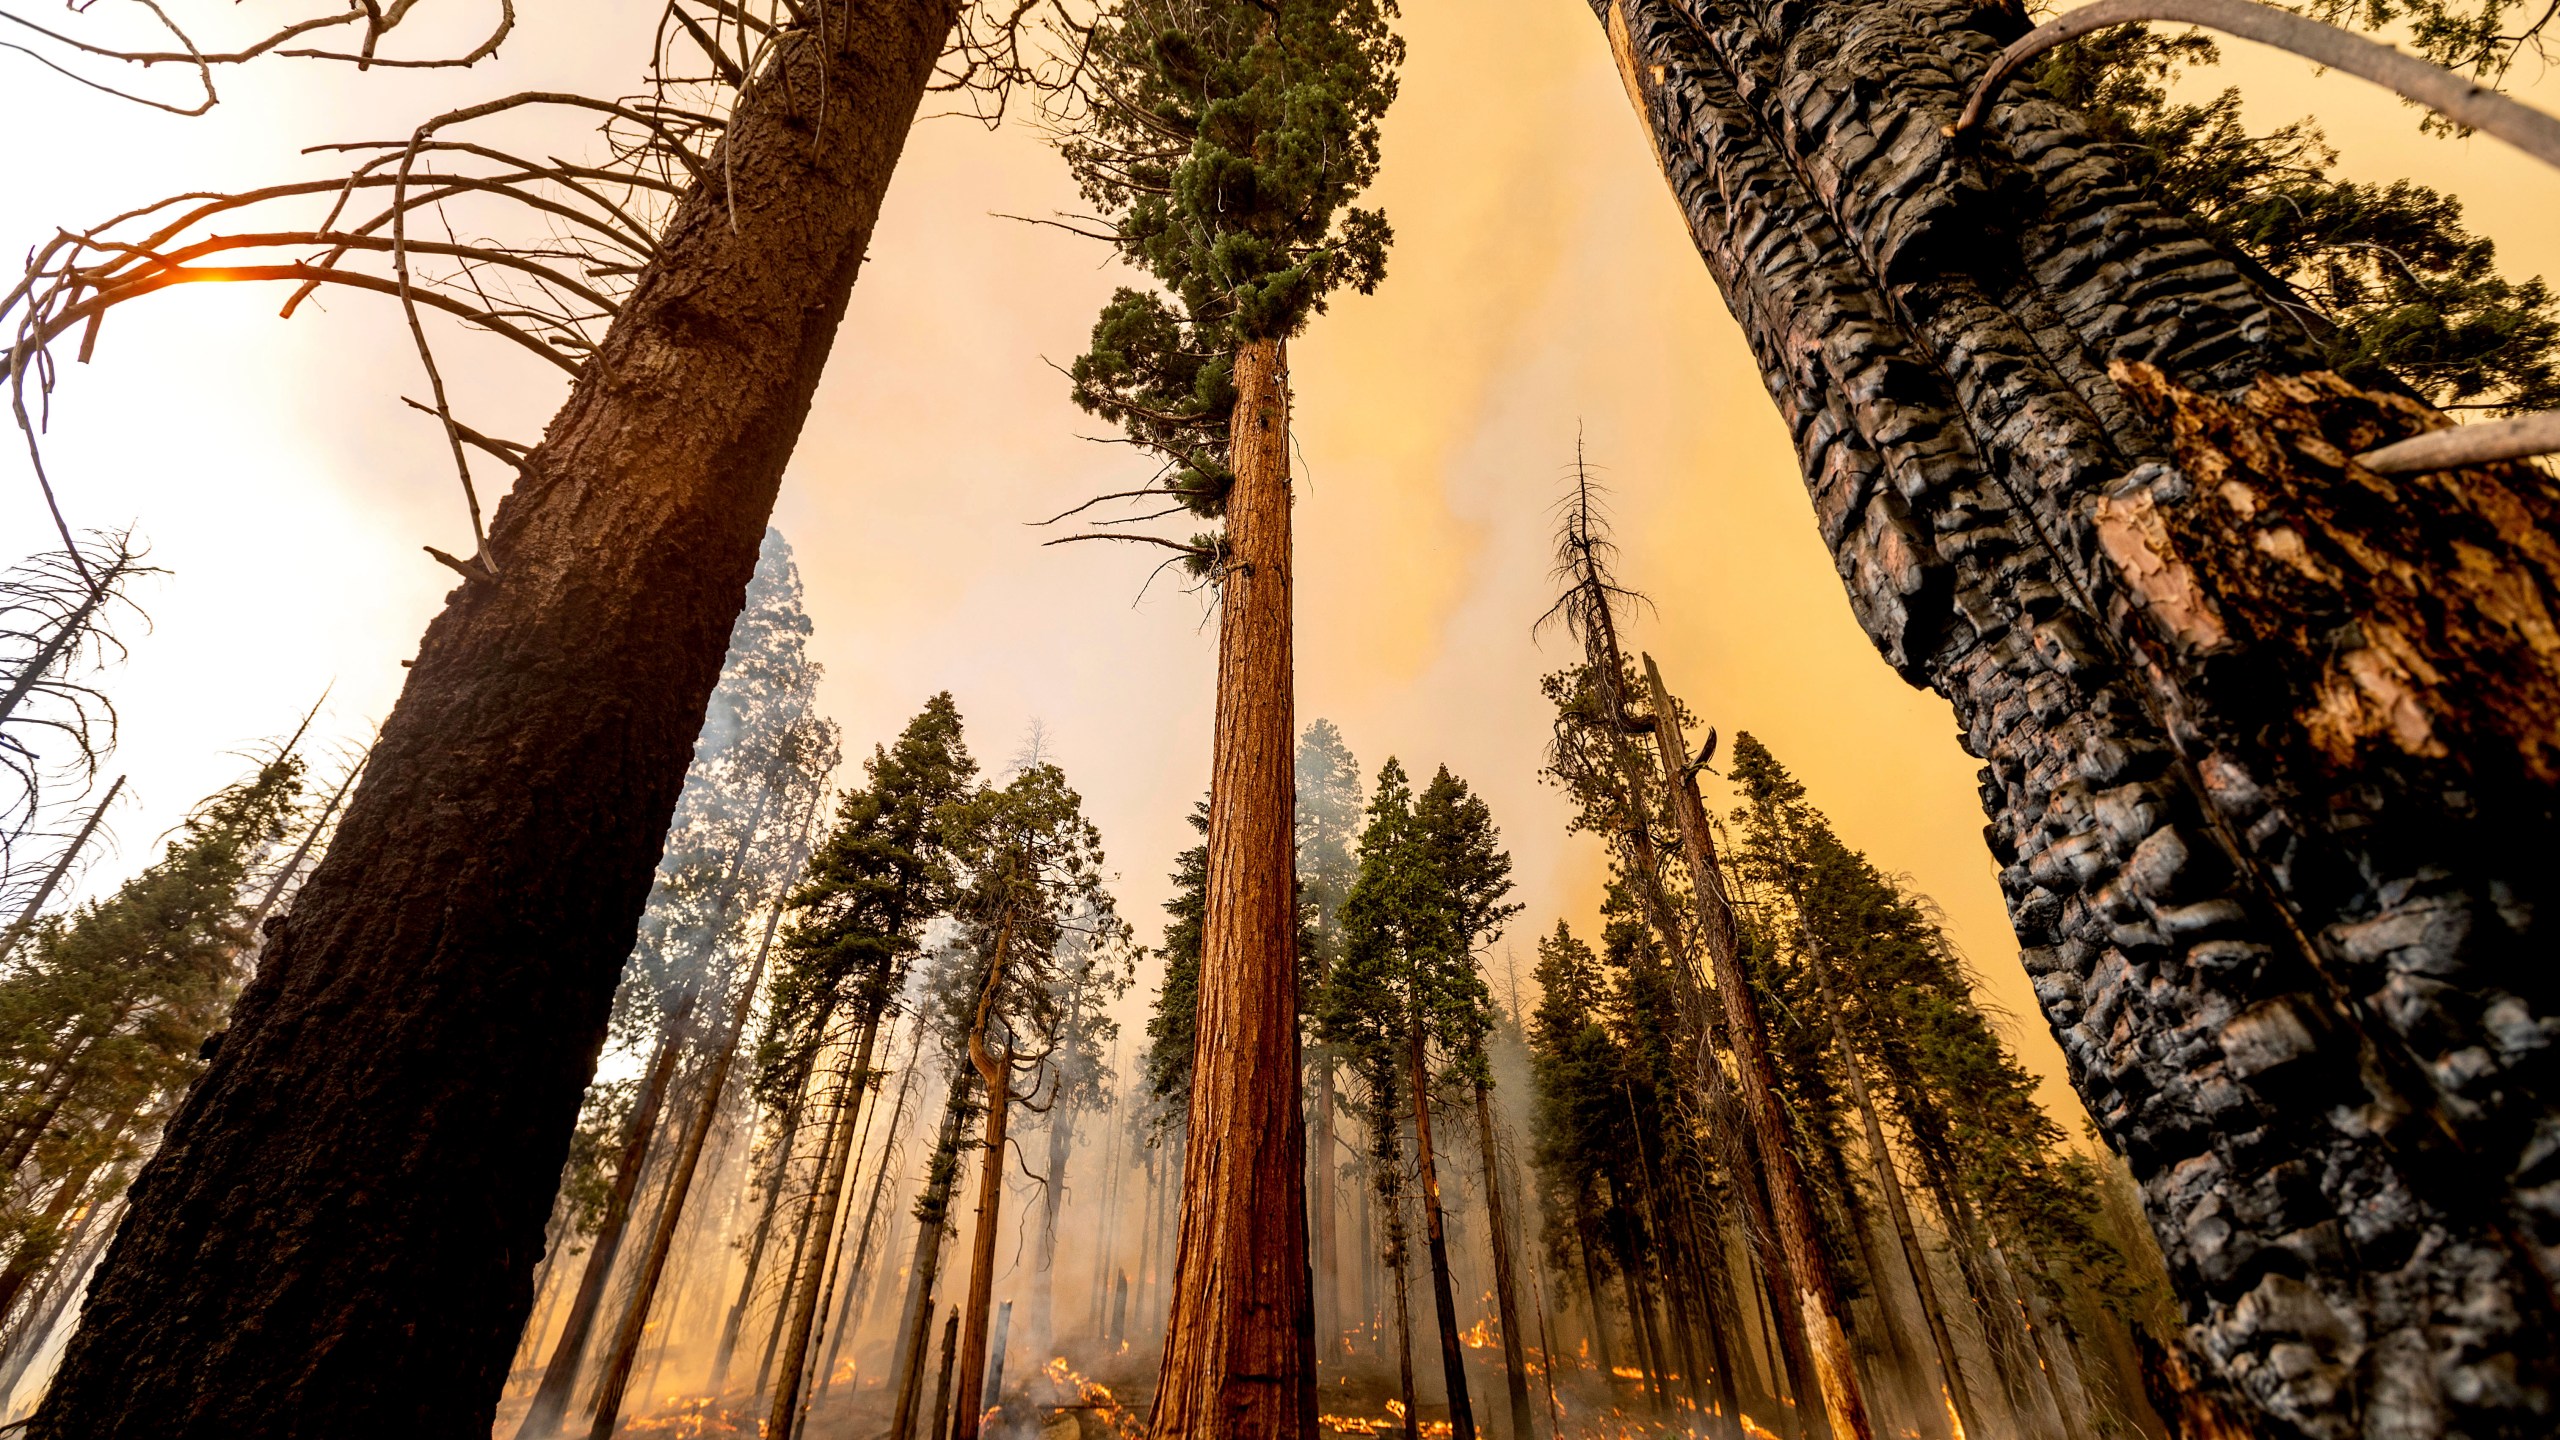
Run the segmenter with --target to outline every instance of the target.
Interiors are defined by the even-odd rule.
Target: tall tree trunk
[[[20,1323],[7,1340],[5,1365],[0,1365],[0,1403],[12,1396],[28,1368],[47,1346],[50,1335],[73,1300],[86,1289],[81,1283],[101,1255],[122,1217],[121,1198],[96,1207],[74,1226],[74,1240],[65,1247],[67,1260],[49,1272]]]
[[[960,1169],[965,1120],[970,1110],[969,1089],[975,1078],[974,1070],[954,1070],[944,1117],[934,1152],[927,1165],[925,1182],[916,1205],[917,1232],[891,1382],[896,1388],[895,1412],[887,1440],[911,1440],[929,1345],[939,1260],[945,1237],[950,1197]]]
[[[940,1367],[936,1381],[936,1390],[931,1429],[926,1440],[947,1440],[952,1394],[954,1364],[959,1343],[960,1311],[956,1306],[950,1313],[943,1331]]]
[[[1283,345],[1269,338],[1247,342],[1236,353],[1226,528],[1229,555],[1220,589],[1220,642],[1197,1031],[1172,1300],[1150,1426],[1158,1440],[1313,1440],[1316,1424],[1297,1003],[1290,505],[1287,380]]]
[[[45,1440],[485,1434],[528,1310],[546,1218],[659,850],[792,447],[843,313],[890,177],[958,0],[814,0],[783,24],[760,78],[737,103],[702,181],[685,192],[634,289],[492,523],[488,544],[503,577],[460,586],[430,628],[336,836],[231,1016],[229,1033],[141,1177],[32,1434]]]
[[[89,815],[12,922],[5,935],[0,935],[0,962],[5,962],[21,940],[33,927],[43,908],[84,849],[125,784],[126,777],[118,776],[107,793]]]
[[[2137,1172],[2151,1221],[2213,1365],[2276,1424],[2310,1433],[2540,1434],[2560,1364],[2558,1193],[2535,1158],[2554,1109],[2552,1070],[2497,1037],[2547,1029],[2555,806],[2560,780],[2560,656],[2542,635],[2559,590],[2560,491],[2525,466],[2380,479],[2342,458],[2442,421],[2423,407],[2331,376],[2287,300],[2164,211],[2071,114],[2021,86],[1973,139],[1944,132],[1995,53],[2029,25],[2022,8],[1930,0],[1880,8],[1826,1],[1779,11],[1716,0],[1594,0],[1672,192],[1797,441],[1820,528],[1862,624],[1900,673],[1947,696],[1984,775],[1989,837],[2038,996],[2090,1111]],[[2352,1247],[2312,1239],[2341,1214],[2367,1216]],[[2247,1257],[2300,1253],[2274,1270]]]
[[[807,1102],[807,1078],[804,1073],[792,1088],[793,1098],[770,1153],[770,1168],[757,1225],[752,1233],[738,1293],[725,1318],[707,1391],[715,1396],[722,1393],[753,1293],[788,1177],[790,1156]]]
[[[823,1158],[820,1188],[812,1202],[818,1248],[794,1283],[771,1407],[764,1434],[774,1440],[790,1440],[797,1433],[804,1372],[819,1299],[853,1145],[854,1117],[873,1082],[871,1068],[881,1016],[876,1008],[863,1017],[852,1074],[836,1125],[842,1136]]]
[[[1653,732],[1669,787],[1693,888],[1703,946],[1710,960],[1739,1077],[1744,1112],[1753,1128],[1780,1248],[1786,1255],[1821,1406],[1835,1440],[1869,1440],[1870,1425],[1845,1327],[1846,1315],[1781,1102],[1755,993],[1742,963],[1738,933],[1674,703],[1649,655],[1643,661],[1652,701]]]
[[[700,1097],[688,1121],[625,1312],[601,1370],[589,1440],[612,1440],[619,1422],[621,1406],[657,1290],[664,1273],[705,1144],[716,1117],[763,973],[782,910],[777,904],[772,911],[751,966],[733,1004],[724,1035],[701,1080]]]
[[[1387,1225],[1387,1262],[1392,1278],[1396,1349],[1400,1397],[1404,1412],[1401,1418],[1405,1440],[1420,1440],[1419,1400],[1413,1355],[1409,1276],[1410,1257],[1401,1206],[1393,1197],[1386,1197],[1389,1210]]]
[[[1074,1133],[1073,1112],[1062,1102],[1054,1104],[1048,1119],[1048,1169],[1044,1177],[1041,1213],[1035,1241],[1034,1273],[1030,1283],[1030,1312],[1027,1325],[1028,1347],[1036,1357],[1054,1353],[1054,1319],[1058,1233],[1064,1194],[1064,1176],[1071,1154]]]
[[[1987,1433],[1965,1382],[1925,1256],[1912,1223],[1903,1186],[1864,1075],[1860,1054],[1851,1040],[1827,959],[1816,958],[1826,1007],[1831,1011],[1833,1037],[1887,1207],[1902,1259],[1927,1326],[1942,1379],[1943,1398],[1963,1438],[1979,1440]]]
[[[957,1393],[964,1403],[955,1416],[950,1440],[977,1440],[983,1415],[977,1404],[986,1379],[991,1301],[1004,1175],[1004,1153],[1010,1108],[1010,1053],[989,1056],[974,1035],[971,1047],[988,1094],[967,1297],[962,1308],[963,1332]]]
[[[1427,1255],[1430,1268],[1444,1384],[1455,1440],[1475,1440],[1475,1428],[1449,1266],[1444,1217],[1437,1174],[1430,1113],[1431,1082],[1422,1027],[1418,1014],[1408,1026],[1408,1086],[1411,1093],[1416,1137],[1417,1178],[1423,1204]]]
[[[644,1075],[617,1159],[614,1179],[573,1300],[533,1400],[517,1432],[517,1440],[544,1440],[556,1433],[568,1411],[589,1339],[626,1229],[637,1188],[655,1138],[662,1106],[684,1047],[696,995],[690,989],[662,1023],[651,1065]]]
[[[852,1267],[853,1281],[832,1334],[821,1369],[817,1398],[822,1401],[831,1388],[843,1343],[855,1324],[867,1279],[877,1223],[898,1146],[905,1106],[919,1065],[925,1026],[918,1024],[907,1064],[902,1070],[900,1086],[892,1105],[891,1116],[861,1224]]]
[[[1512,1440],[1534,1440],[1512,1246],[1498,1153],[1489,1084],[1480,1078],[1473,1087],[1480,1154],[1482,1162],[1499,1323],[1501,1327]]]
[[[1317,1075],[1316,1111],[1309,1168],[1312,1185],[1308,1200],[1311,1222],[1313,1293],[1311,1299],[1319,1364],[1326,1355],[1340,1359],[1345,1329],[1341,1292],[1337,1189],[1337,1087],[1334,1056],[1322,1048],[1314,1058]]]

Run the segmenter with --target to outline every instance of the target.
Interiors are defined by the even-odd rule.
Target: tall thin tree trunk
[[[793,1088],[793,1098],[772,1148],[769,1174],[757,1224],[752,1233],[738,1293],[724,1321],[712,1371],[706,1389],[715,1396],[722,1393],[730,1369],[788,1177],[790,1157],[807,1101],[806,1075]]]
[[[922,1390],[940,1256],[946,1231],[949,1202],[961,1165],[961,1149],[975,1071],[964,1067],[954,1071],[937,1145],[927,1164],[925,1182],[916,1206],[917,1230],[891,1383],[896,1387],[895,1412],[887,1440],[911,1440]]]
[[[758,1363],[755,1394],[761,1401],[771,1396],[775,1360],[787,1331],[809,1263],[810,1243],[815,1229],[818,1201],[817,1193],[843,1129],[852,1123],[848,1091],[851,1081],[850,1068],[838,1069],[828,1083],[833,1095],[825,1101],[828,1122],[822,1132],[810,1191],[800,1204],[791,1255],[782,1275],[782,1288]],[[820,1036],[832,1021],[831,1017],[820,1020]],[[819,1235],[821,1247],[826,1237]]]
[[[1652,699],[1653,733],[1669,787],[1693,886],[1703,942],[1710,961],[1740,1079],[1743,1108],[1758,1138],[1761,1167],[1779,1240],[1798,1292],[1795,1297],[1821,1406],[1835,1440],[1869,1440],[1870,1424],[1846,1330],[1845,1314],[1806,1181],[1794,1151],[1755,994],[1743,966],[1738,934],[1676,709],[1650,655],[1643,662]]]
[[[1316,1057],[1316,1113],[1309,1162],[1313,1290],[1312,1301],[1319,1366],[1328,1355],[1339,1360],[1345,1328],[1341,1292],[1337,1189],[1337,1088],[1334,1056],[1321,1048]]]
[[[905,1108],[919,1064],[926,1026],[919,1024],[891,1111],[889,1125],[863,1216],[853,1264],[856,1289],[849,1293],[833,1331],[822,1368],[817,1397],[822,1400],[831,1388],[841,1349],[861,1307],[861,1289],[867,1275],[877,1223],[899,1143],[899,1132]]]
[[[716,153],[679,200],[643,272],[488,530],[499,577],[460,585],[429,629],[337,834],[230,1017],[228,1035],[143,1172],[31,1435],[41,1440],[176,1440],[486,1433],[527,1313],[550,1204],[663,839],[786,464],[848,301],[892,170],[958,7],[957,0],[811,0],[782,23],[757,78],[728,115]]]
[[[589,1440],[611,1440],[619,1423],[621,1406],[660,1281],[664,1273],[706,1140],[714,1124],[782,913],[778,904],[771,912],[753,961],[731,1009],[721,1042],[702,1078],[700,1095],[684,1133],[629,1300],[601,1371]]]
[[[854,1132],[853,1117],[873,1083],[871,1068],[881,1016],[877,1008],[864,1015],[847,1095],[839,1108],[841,1139],[824,1158],[820,1190],[813,1200],[818,1245],[793,1292],[784,1344],[781,1349],[772,1404],[765,1434],[772,1440],[792,1440],[798,1429],[803,1379],[821,1287],[850,1159]]]
[[[1013,1057],[1010,1043],[1001,1051],[990,1050],[987,1039],[996,1020],[996,1002],[1005,979],[1016,916],[1010,904],[1001,914],[967,1042],[968,1056],[987,1094],[979,1196],[973,1229],[973,1249],[966,1301],[958,1394],[963,1402],[949,1440],[977,1440],[984,1414],[978,1400],[986,1377],[988,1337],[997,1234],[1005,1167],[1005,1147],[1012,1099]]]
[[[947,1320],[943,1331],[940,1368],[936,1380],[936,1389],[931,1428],[927,1440],[948,1440],[954,1367],[959,1341],[960,1311],[955,1306]]]
[[[1034,1272],[1030,1284],[1030,1311],[1027,1328],[1030,1349],[1037,1356],[1054,1352],[1054,1317],[1059,1225],[1064,1198],[1064,1180],[1074,1137],[1073,1111],[1061,1102],[1054,1104],[1047,1123],[1049,1146],[1039,1222],[1035,1241]]]
[[[1236,353],[1226,532],[1229,553],[1220,590],[1220,643],[1197,1030],[1171,1309],[1150,1426],[1158,1440],[1313,1440],[1316,1419],[1297,1004],[1294,743],[1287,376],[1282,342],[1266,339],[1245,342]]]
[[[1419,1400],[1413,1354],[1411,1312],[1409,1293],[1410,1252],[1400,1203],[1387,1196],[1387,1261],[1392,1280],[1395,1325],[1394,1330],[1400,1394],[1404,1412],[1401,1418],[1405,1440],[1420,1440]]]
[[[1417,1177],[1423,1205],[1427,1254],[1430,1270],[1445,1390],[1455,1440],[1475,1440],[1475,1426],[1453,1293],[1430,1115],[1431,1082],[1421,1021],[1418,1013],[1408,1026],[1408,1086],[1411,1093],[1416,1137]]]
[[[1474,1087],[1474,1097],[1499,1319],[1502,1335],[1508,1400],[1513,1440],[1534,1440],[1512,1246],[1488,1082],[1479,1078]]]
[[[588,1342],[614,1266],[640,1180],[655,1139],[661,1109],[684,1047],[696,993],[689,989],[661,1025],[652,1062],[635,1097],[607,1202],[581,1274],[579,1285],[536,1394],[517,1432],[517,1440],[549,1440],[566,1417]]]
[[[1827,1007],[1831,1009],[1835,1045],[1838,1050],[1897,1239],[1897,1243],[1927,1325],[1942,1378],[1944,1400],[1966,1440],[1981,1440],[1986,1433],[1965,1381],[1928,1266],[1909,1213],[1907,1199],[1864,1075],[1860,1056],[1850,1038],[1826,962],[1820,970]]]
[[[5,961],[33,926],[48,901],[86,846],[125,784],[126,777],[118,776],[103,799],[94,808],[13,921],[5,935],[0,937],[0,961]]]
[[[2538,1435],[2560,1370],[2560,1254],[2545,1241],[2560,1210],[2536,1162],[2555,1107],[2554,1070],[2498,1037],[2548,1029],[2560,777],[2560,662],[2541,619],[2560,597],[2560,493],[2529,467],[2493,466],[2381,480],[2346,458],[2444,420],[2418,403],[2340,380],[2285,293],[2232,261],[2066,109],[2020,86],[1967,138],[1948,126],[1997,52],[2031,24],[2025,8],[1936,0],[1875,7],[1824,0],[1779,11],[1716,0],[1594,0],[1656,159],[1794,434],[1820,530],[1864,629],[1905,678],[1944,693],[1985,776],[1986,829],[2028,968],[2090,1113],[2137,1170],[2152,1224],[2213,1366],[2276,1425],[2321,1434],[2394,1427],[2478,1435]],[[2301,1232],[2345,1213],[2370,1217],[2353,1246],[2302,1246]],[[2232,1257],[2304,1250],[2280,1275]]]

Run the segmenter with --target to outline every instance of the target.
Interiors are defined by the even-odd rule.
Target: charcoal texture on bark
[[[832,0],[803,7],[664,235],[658,252],[494,520],[490,541],[502,578],[457,589],[431,627],[332,846],[271,939],[219,1052],[142,1176],[33,1434],[50,1437],[485,1437],[527,1312],[547,1212],[671,812],[775,496],[956,0]]]
[[[2560,1122],[2551,1101],[2556,968],[2546,963],[2560,729],[2560,492],[2525,466],[2383,480],[2345,457],[2443,418],[2328,376],[2279,296],[2139,192],[2068,110],[2020,86],[1975,142],[1943,134],[1992,56],[2028,22],[2003,4],[1594,0],[1675,200],[1794,435],[1816,516],[1861,622],[1900,673],[1947,696],[1982,771],[1988,837],[2038,995],[2094,1116],[2131,1163],[2190,1313],[2192,1347],[2274,1435],[2545,1435],[2560,1374],[2552,1278],[2560,1269]]]

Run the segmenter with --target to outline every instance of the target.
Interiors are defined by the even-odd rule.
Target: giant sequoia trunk
[[[489,543],[503,576],[462,586],[431,626],[332,845],[277,931],[216,1055],[141,1177],[33,1434],[81,1440],[215,1436],[486,1435],[532,1295],[547,1213],[672,810],[776,494],[956,0],[827,0],[799,10],[613,325],[494,520]]]
[[[2020,11],[1959,0],[1756,7],[1720,0],[1594,0],[1676,200],[1796,439],[1819,523],[1862,624],[1901,673],[1948,696],[1983,774],[1989,833],[2029,970],[2091,1112],[2131,1165],[2194,1322],[2195,1351],[2283,1434],[2547,1434],[2560,1363],[2552,1290],[2560,1228],[2551,1071],[2554,788],[2560,769],[2560,654],[2548,618],[2560,589],[2560,493],[2521,465],[2384,480],[2344,458],[2442,419],[2329,376],[2279,296],[2139,193],[2067,110],[2020,89],[1965,146],[1942,133],[1994,52],[2027,26]]]
[[[1151,1428],[1159,1440],[1312,1436],[1315,1431],[1314,1354],[1306,1225],[1297,1007],[1290,513],[1286,372],[1280,341],[1247,342],[1235,356],[1231,462],[1235,477],[1226,513],[1229,553],[1220,590],[1221,624],[1198,1017],[1173,1292]]]

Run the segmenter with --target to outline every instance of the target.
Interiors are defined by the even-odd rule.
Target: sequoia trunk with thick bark
[[[1482,1161],[1499,1324],[1501,1328],[1511,1429],[1514,1440],[1534,1440],[1517,1293],[1511,1234],[1499,1161],[1489,1084],[1479,1077],[1473,1088],[1480,1156]]]
[[[1423,1203],[1427,1255],[1430,1268],[1446,1399],[1451,1413],[1453,1440],[1475,1440],[1475,1426],[1453,1293],[1431,1121],[1431,1082],[1422,1027],[1418,1015],[1408,1027],[1408,1086],[1411,1093],[1416,1137],[1417,1181]]]
[[[494,518],[488,543],[500,574],[460,586],[430,627],[329,851],[279,925],[214,1057],[140,1179],[32,1433],[67,1440],[486,1435],[527,1313],[552,1196],[670,817],[786,463],[839,326],[884,193],[958,0],[822,0],[796,11],[594,356]]]
[[[1226,508],[1227,558],[1220,588],[1221,620],[1197,1033],[1172,1300],[1150,1427],[1159,1440],[1282,1440],[1315,1435],[1314,1345],[1307,1250],[1297,1004],[1290,507],[1286,370],[1282,343],[1256,339],[1237,351],[1230,459],[1234,480]]]
[[[2091,1111],[2131,1168],[2194,1323],[2193,1348],[2280,1433],[2543,1435],[2560,1385],[2560,1206],[2549,1036],[2560,1022],[2548,951],[2560,761],[2560,489],[2521,465],[2384,479],[2346,459],[2443,418],[2328,375],[2284,296],[2159,207],[2069,111],[2020,86],[1974,140],[1945,133],[1993,55],[2029,25],[2022,9],[1957,0],[1757,7],[1730,0],[1594,0],[1672,194],[1795,436],[1819,525],[1862,624],[1901,673],[1948,696],[1983,776],[1990,839],[2037,993]]]

